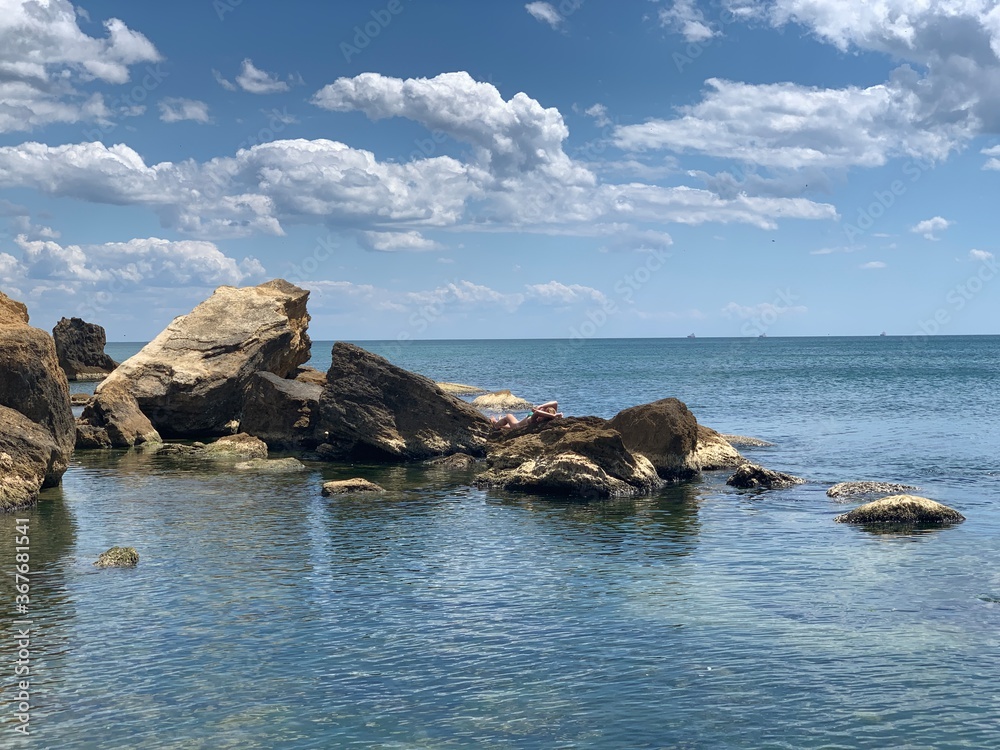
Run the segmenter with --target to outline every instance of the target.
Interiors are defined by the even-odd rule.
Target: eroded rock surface
[[[117,363],[105,353],[106,339],[106,332],[100,325],[86,322],[78,317],[68,318],[63,317],[56,325],[52,331],[59,363],[69,380],[89,380],[102,379],[117,367]]]
[[[323,386],[312,382],[282,378],[270,372],[257,372],[250,380],[244,401],[240,429],[261,439],[272,449],[297,449],[314,447],[312,419],[318,408]]]
[[[747,462],[737,449],[715,430],[699,424],[697,446],[692,458],[692,463],[704,471],[735,468]]]

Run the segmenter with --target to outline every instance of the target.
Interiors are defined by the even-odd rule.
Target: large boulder
[[[308,292],[280,279],[253,287],[241,288],[223,286],[190,313],[179,317],[136,355],[122,363],[96,390],[96,401],[101,402],[105,391],[123,384],[135,398],[141,410],[164,437],[213,436],[231,434],[234,421],[239,419],[247,386],[256,371],[267,371],[284,378],[292,374],[310,357],[310,341],[306,331],[309,319],[306,307]]]
[[[60,453],[50,432],[37,423],[33,422],[19,412],[4,406],[0,406],[0,512],[6,512],[32,504],[35,500],[46,479],[54,473],[53,462],[59,459]]]
[[[243,406],[240,429],[263,440],[272,449],[297,449],[314,447],[312,420],[323,392],[323,386],[312,382],[281,378],[271,372],[258,372],[250,380]]]
[[[748,461],[719,432],[700,424],[697,428],[698,432],[697,446],[692,458],[692,464],[705,471],[735,468]]]
[[[696,451],[698,436],[697,420],[684,403],[675,398],[668,398],[654,402],[624,409],[609,421],[610,427],[619,432],[625,445],[631,453],[644,455],[653,465],[661,478],[669,480],[687,479],[697,473],[697,466],[693,463],[691,454]]]
[[[75,442],[75,428],[66,376],[59,366],[53,340],[46,332],[30,326],[26,307],[0,293],[0,406],[22,415],[22,420],[6,412],[0,423],[0,437],[10,450],[0,449],[8,458],[3,460],[5,468],[0,468],[0,476],[25,478],[22,473],[31,465],[39,472],[38,488],[57,485],[68,466]],[[28,422],[37,425],[42,431],[27,428]],[[32,502],[36,490],[29,492]]]
[[[314,424],[319,456],[329,460],[409,461],[462,452],[477,456],[484,455],[491,424],[481,413],[469,404],[445,392],[430,379],[395,366],[383,358],[354,345],[337,341],[332,350],[332,360]]]
[[[125,447],[161,442],[161,437],[150,421],[141,411],[136,400],[123,381],[115,381],[102,388],[101,397],[92,399],[87,405],[77,423],[76,434],[76,447],[82,449]]]
[[[53,329],[53,336],[60,367],[64,370],[69,380],[101,380],[117,367],[117,363],[105,353],[106,335],[104,328],[76,317],[68,318],[63,317]]]
[[[643,455],[635,455],[628,450],[621,435],[608,421],[595,417],[573,417],[550,420],[495,433],[488,450],[486,471],[476,478],[478,486],[584,498],[620,497],[648,493],[663,483],[651,462]]]
[[[846,523],[870,526],[895,526],[948,525],[962,522],[966,519],[961,513],[954,509],[932,500],[914,495],[901,494],[883,498],[858,507],[846,514],[838,516],[833,520],[839,523]]]

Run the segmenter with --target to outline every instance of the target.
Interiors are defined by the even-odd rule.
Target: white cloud
[[[716,36],[716,32],[708,25],[701,11],[693,0],[674,0],[669,7],[660,10],[659,17],[661,24],[682,34],[685,40],[690,43],[703,42]]]
[[[0,253],[0,281],[6,285],[13,283],[15,279],[23,277],[24,273],[24,268],[18,259],[6,253]]]
[[[87,35],[79,28],[75,8],[66,0],[4,0],[0,7],[0,132],[27,131],[55,122],[74,122],[88,120],[104,120],[113,114],[107,107],[101,94],[86,94],[78,87],[96,79],[112,84],[123,84],[129,81],[129,67],[139,63],[160,61],[160,54],[145,36],[128,28],[122,21],[112,18],[104,23],[106,38],[97,38]],[[158,82],[164,74],[157,71],[154,77]]]
[[[596,103],[585,110],[585,114],[593,118],[597,126],[602,128],[612,124],[612,120],[609,116],[608,110],[606,106],[600,103]]]
[[[361,244],[369,250],[381,252],[404,251],[426,251],[439,249],[443,247],[438,243],[423,237],[420,233],[415,231],[397,232],[362,231],[360,235]]]
[[[525,5],[525,10],[537,20],[548,24],[554,29],[558,29],[564,19],[556,8],[550,2],[532,2]]]
[[[780,305],[772,303],[761,303],[750,306],[741,305],[735,302],[729,302],[721,311],[726,318],[737,318],[743,320],[758,320],[771,318],[776,319],[784,315],[808,313],[808,308],[800,305]]]
[[[217,83],[225,89],[229,91],[236,91],[237,87],[234,83],[228,80],[216,69],[212,69],[213,76]]]
[[[190,120],[201,123],[207,123],[211,121],[208,111],[208,104],[201,101],[182,98],[169,98],[161,99],[158,104],[161,112],[160,119],[167,124],[186,120]]]
[[[972,249],[969,253],[969,259],[973,261],[985,262],[993,259],[994,257],[993,253],[976,249]]]
[[[911,232],[921,234],[926,240],[939,240],[937,233],[942,232],[954,223],[939,216],[936,216],[930,219],[921,221],[911,228]]]
[[[544,304],[561,305],[568,305],[582,302],[603,304],[607,299],[604,293],[591,287],[577,284],[566,284],[554,280],[546,283],[526,285],[527,297]]]
[[[241,72],[236,78],[236,82],[243,90],[253,94],[270,94],[283,92],[289,90],[289,84],[254,66],[251,59],[247,58],[243,60]],[[220,76],[216,78],[225,87]]]
[[[873,270],[882,269],[887,267],[887,263],[880,261],[873,261],[862,264],[858,267],[864,270]]]

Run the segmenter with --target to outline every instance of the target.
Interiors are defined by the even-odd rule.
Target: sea
[[[1,748],[206,748],[748,748],[999,748],[1000,730],[1000,337],[886,337],[621,339],[355,342],[432,379],[507,390],[536,403],[556,398],[565,414],[610,417],[625,407],[667,397],[679,397],[708,427],[772,441],[774,447],[741,449],[754,462],[808,479],[792,489],[759,492],[731,489],[724,470],[638,498],[598,501],[488,491],[471,486],[473,474],[412,465],[348,465],[311,462],[301,475],[246,476],[188,458],[123,451],[77,452],[60,488],[45,491],[35,508],[0,518],[0,560],[4,616]],[[855,505],[826,497],[832,483],[854,480],[900,481],[967,516],[953,527],[879,533],[833,521]],[[389,490],[378,498],[323,498],[323,481],[356,476],[368,478]],[[15,612],[15,537],[30,536],[30,605]],[[141,558],[135,569],[98,569],[94,559],[112,545],[135,546]],[[28,700],[19,702],[15,664],[29,650]],[[314,342],[312,366],[327,369],[332,342]],[[107,351],[118,360],[133,354],[141,344],[112,344]],[[29,737],[15,732],[27,701]],[[27,650],[17,642],[24,626],[31,632]]]

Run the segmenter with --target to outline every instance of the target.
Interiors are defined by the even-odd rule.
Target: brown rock
[[[18,412],[5,406],[0,406],[0,512],[7,512],[33,504],[46,478],[58,473],[52,465],[59,460],[60,452],[49,431]]]
[[[776,489],[785,488],[804,483],[804,479],[791,475],[773,471],[751,463],[744,463],[728,478],[727,485],[742,489]]]
[[[427,461],[425,465],[446,469],[466,470],[472,467],[478,462],[476,458],[467,454],[461,453],[451,454],[451,455],[434,458]]]
[[[698,432],[697,447],[692,457],[692,464],[705,471],[734,468],[748,461],[720,434],[711,428],[699,424],[697,428]]]
[[[318,407],[323,387],[314,383],[280,378],[271,372],[258,372],[250,380],[244,401],[240,429],[263,440],[270,448],[281,449],[311,448],[315,446],[311,421]]]
[[[964,516],[956,510],[937,502],[922,497],[902,494],[883,498],[858,507],[848,513],[835,517],[835,522],[875,526],[900,526],[945,525],[959,523],[965,520]]]
[[[333,481],[324,483],[321,495],[326,496],[352,494],[381,494],[387,492],[384,488],[363,478],[351,478],[353,479]]]
[[[59,364],[66,374],[69,380],[87,380],[102,379],[117,367],[117,363],[105,353],[106,335],[104,328],[97,324],[87,323],[79,318],[64,318],[54,326],[53,333]]]
[[[77,423],[76,447],[80,449],[132,447],[138,445],[161,442],[161,437],[150,421],[141,411],[136,400],[122,381],[105,382],[101,390],[101,397],[90,400]]]
[[[501,390],[477,396],[472,402],[472,405],[479,409],[502,412],[531,410],[532,406],[531,403],[519,397],[513,395],[510,390]]]
[[[230,457],[248,459],[267,458],[268,452],[266,444],[256,437],[245,433],[225,436],[207,445],[204,450],[205,455],[211,457],[226,458]]]
[[[650,460],[661,478],[669,480],[688,479],[698,471],[692,464],[691,455],[696,449],[698,436],[697,421],[684,403],[675,398],[668,398],[654,402],[625,409],[610,420],[610,426],[621,434],[624,443],[630,452],[643,455]]]
[[[293,377],[295,381],[324,387],[327,382],[327,378],[326,374],[314,368],[306,366],[300,366],[297,370]]]

